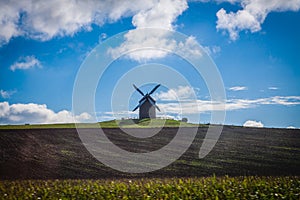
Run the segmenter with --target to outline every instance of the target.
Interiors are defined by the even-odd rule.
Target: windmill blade
[[[135,85],[133,83],[133,87],[143,96],[145,96],[143,92]]]
[[[155,106],[157,110],[158,109],[160,111],[159,107],[156,105],[154,100],[149,96],[151,98],[148,98],[149,102],[154,106]]]
[[[152,103],[156,103],[156,101],[150,96],[147,97],[149,98],[154,102]]]
[[[143,98],[138,101],[141,102],[146,98],[148,97],[145,96],[143,97],[141,97]]]
[[[159,84],[153,88],[149,93],[150,96],[160,85],[161,84]]]
[[[137,111],[137,109],[140,105],[136,106],[132,111],[133,113],[136,109]]]
[[[137,107],[138,108],[147,100],[145,99],[139,103],[133,110],[133,113],[136,109],[137,111]]]
[[[157,111],[161,111],[157,105],[155,103],[155,107],[159,110]]]

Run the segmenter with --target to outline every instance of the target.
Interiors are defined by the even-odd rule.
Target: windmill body
[[[156,108],[149,102],[151,101],[146,100],[148,101],[146,101],[140,106],[139,111],[139,119],[152,118],[156,118]]]
[[[133,111],[137,110],[139,107],[139,119],[152,118],[156,118],[156,109],[160,110],[156,104],[156,102],[150,95],[161,85],[159,84],[152,89],[149,93],[145,94],[136,86],[133,83],[133,87],[143,96],[141,100],[139,100],[139,104],[133,109]]]

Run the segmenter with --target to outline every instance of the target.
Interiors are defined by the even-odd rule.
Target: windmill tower
[[[139,107],[139,119],[152,118],[156,118],[156,110],[157,108],[159,112],[160,111],[159,107],[155,104],[156,102],[150,95],[154,93],[154,91],[161,85],[159,84],[152,89],[149,93],[144,94],[138,87],[133,84],[133,86],[143,97],[139,100],[139,104],[133,109],[133,111],[137,110]]]

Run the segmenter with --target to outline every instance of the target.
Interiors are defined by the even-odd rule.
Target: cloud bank
[[[218,30],[224,30],[228,32],[231,39],[234,40],[238,39],[240,31],[245,31],[256,32],[261,30],[261,26],[270,12],[296,11],[300,10],[300,0],[266,0],[268,1],[260,0],[244,0],[238,1],[226,0],[231,3],[235,3],[239,2],[243,10],[239,10],[236,12],[228,12],[223,8],[218,11],[216,15],[218,19],[217,22],[217,26],[216,26]]]
[[[44,41],[57,36],[72,36],[77,32],[83,30],[90,31],[92,23],[100,26],[106,23],[112,23],[124,17],[133,16],[132,22],[134,26],[138,28],[147,27],[160,27],[168,29],[173,27],[173,23],[177,16],[187,9],[187,2],[176,0],[149,0],[145,1],[135,0],[125,0],[121,1],[113,0],[104,0],[100,1],[96,0],[79,1],[71,0],[57,0],[49,1],[37,0],[35,1],[31,0],[27,1],[22,0],[18,1],[0,1],[0,45],[9,42],[12,37],[23,36]]]
[[[146,27],[159,28],[174,30],[177,17],[183,13],[188,7],[187,0],[149,0],[145,1],[135,0],[124,0],[120,1],[116,0],[89,0],[85,1],[65,0],[55,0],[51,1],[35,0],[26,0],[12,1],[0,1],[0,46],[9,42],[11,38],[21,36],[43,41],[52,39],[54,37],[73,36],[76,32],[84,30],[88,31],[92,30],[92,24],[100,26],[106,23],[112,23],[124,17],[132,16],[132,23],[137,29]],[[270,12],[298,11],[300,7],[300,0],[270,0],[266,1],[256,0],[213,0],[218,3],[227,2],[240,5],[242,9],[235,12],[227,11],[223,8],[216,13],[218,19],[216,29],[223,30],[228,32],[232,40],[236,40],[239,36],[239,32],[244,30],[254,32],[261,30],[261,25],[264,21]],[[209,2],[208,0],[197,0],[203,3]]]
[[[214,111],[232,111],[255,108],[260,106],[269,105],[293,106],[300,105],[300,96],[276,96],[264,98],[250,99],[228,99],[224,102],[213,101],[209,100],[195,99],[195,89],[189,86],[178,86],[180,87],[170,89],[164,92],[157,93],[154,97],[157,101],[157,106],[161,109],[161,113],[157,113],[160,117],[167,118],[173,116],[179,116],[184,113],[185,114],[193,114],[206,113]],[[99,114],[99,119],[105,117],[106,119],[110,119],[126,117],[137,117],[137,112],[125,111],[115,111],[113,112],[107,112]]]
[[[35,0],[37,1],[29,0],[27,1],[22,0],[18,1],[0,1],[0,44],[8,43],[11,38],[19,36],[23,36],[44,41],[44,40],[48,40],[56,36],[61,36],[72,35],[77,32],[82,30],[91,31],[91,25],[95,24],[100,26],[106,23],[114,22],[123,17],[132,16],[142,10],[146,10],[157,4],[157,0],[142,1],[136,0],[127,0],[121,1],[113,0],[104,0],[100,1],[96,0],[79,1],[71,0],[55,0],[51,1]]]
[[[58,111],[60,112],[55,112],[47,107],[45,104],[36,104],[32,103],[26,104],[11,104],[11,105],[7,102],[0,102],[0,124],[22,124],[26,123],[37,124],[62,123],[85,122],[91,120],[91,116],[87,113],[82,113],[79,115],[73,116],[71,112],[66,110]]]
[[[300,105],[300,96],[275,96],[266,98],[248,99],[227,99],[226,102],[221,102],[206,100],[197,99],[193,99],[194,89],[188,86],[180,86],[177,88],[172,88],[165,92],[161,92],[156,94],[155,98],[159,101],[158,106],[164,111],[169,114],[176,114],[181,113],[194,114],[215,111],[220,111],[224,110],[228,111],[253,108],[264,105],[274,105],[291,106]],[[242,88],[236,88],[239,90]]]
[[[112,23],[124,17],[132,16],[132,24],[136,29],[151,28],[156,28],[168,30],[175,30],[176,26],[175,24],[177,17],[183,13],[188,7],[187,0],[149,0],[145,1],[135,0],[125,0],[121,1],[113,0],[104,0],[100,1],[96,0],[81,1],[69,0],[57,0],[46,2],[41,0],[31,1],[24,1],[0,1],[0,46],[9,42],[11,38],[21,36],[43,41],[52,39],[54,37],[73,36],[75,33],[83,30],[88,31],[92,30],[92,25],[101,26],[106,23]],[[177,44],[167,38],[166,34],[158,34],[154,31],[147,31],[146,35],[132,31],[126,34],[125,42],[111,54],[113,55],[124,52],[130,49],[139,49],[146,46],[150,43],[157,47],[155,50],[139,51],[133,52],[129,54],[129,58],[139,61],[156,58],[161,58],[168,54],[166,52],[158,49],[166,49],[172,52],[175,48],[189,51],[182,51],[190,54],[199,53],[199,49],[192,49],[195,45],[196,41],[194,37],[190,37],[185,43]]]
[[[195,101],[194,100],[188,101],[188,100],[181,102],[169,102],[159,103],[158,106],[163,110],[168,113],[177,114],[175,113],[180,113],[184,110],[184,113],[192,114],[208,112],[215,111],[220,111],[224,110],[229,111],[252,108],[264,105],[276,105],[289,106],[300,105],[300,96],[275,96],[273,97],[253,99],[227,99],[225,103],[207,100],[201,100],[199,99]]]

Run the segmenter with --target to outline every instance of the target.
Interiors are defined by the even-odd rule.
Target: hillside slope
[[[197,124],[194,124],[180,121],[172,119],[140,119],[142,120],[136,119],[125,119],[121,120],[112,120],[95,123],[77,123],[76,125],[73,123],[69,123],[47,124],[32,124],[10,125],[0,125],[0,130],[9,129],[46,129],[67,128],[99,128],[100,125],[103,128],[119,128],[120,126],[126,128],[145,128],[166,127],[192,127],[197,126]],[[198,125],[203,127],[207,127],[207,125]]]
[[[186,177],[217,175],[229,175],[233,176],[246,175],[300,175],[300,130],[256,128],[249,128],[225,126],[221,136],[217,144],[211,153],[203,159],[198,159],[198,153],[207,129],[201,126],[193,143],[185,154],[178,160],[169,166],[154,172],[142,174],[129,174],[121,173],[103,165],[94,158],[85,148],[81,142],[75,129],[32,129],[0,130],[0,179],[62,179],[69,178],[73,179],[82,178],[121,178],[128,177],[132,178],[137,177]],[[109,139],[122,148],[129,151],[138,152],[148,152],[158,149],[167,144],[176,134],[177,128],[164,128],[156,135],[150,138],[144,139],[138,139],[126,134],[119,129],[110,128],[104,130]],[[130,131],[142,131],[145,129],[130,129]],[[88,129],[88,131],[96,131],[96,129]],[[185,128],[187,132],[189,128]]]

